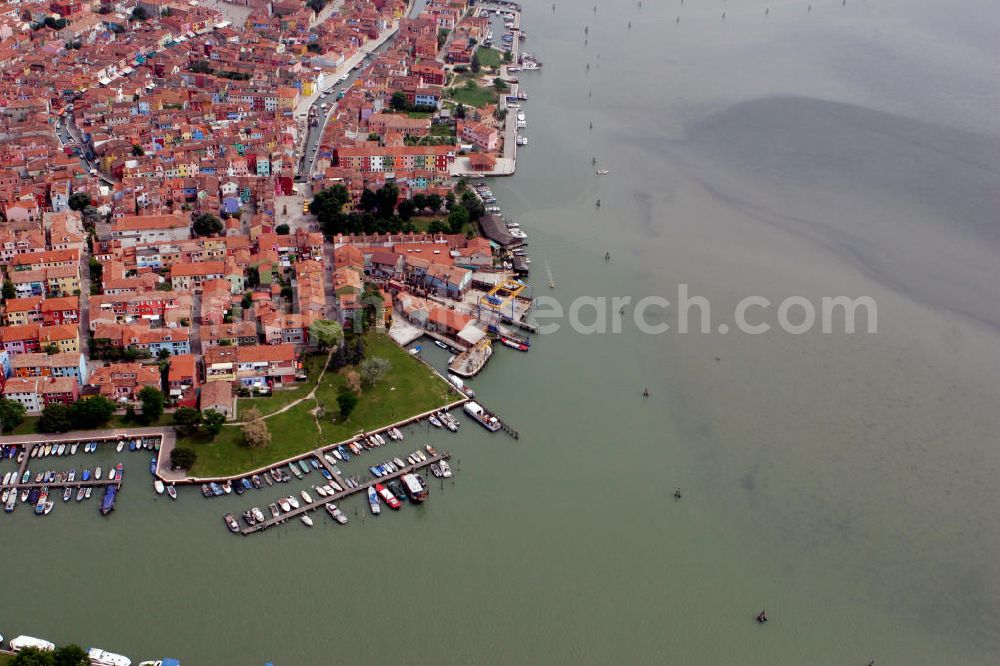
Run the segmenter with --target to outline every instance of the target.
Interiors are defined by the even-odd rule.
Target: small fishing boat
[[[304,514],[300,516],[301,521],[307,526],[312,527],[314,523],[313,522],[311,518],[307,515]]]
[[[435,463],[430,465],[430,470],[433,476],[437,478],[443,477],[439,464]]]
[[[162,495],[165,490],[165,486],[162,480],[156,479],[154,482],[154,489],[156,493]]]
[[[249,509],[243,511],[243,517],[245,521],[248,525],[252,527],[256,524],[256,518]]]
[[[177,500],[177,492],[175,487],[172,483],[170,486],[167,486],[166,491],[169,497],[173,500]]]
[[[312,504],[313,502],[312,497],[305,490],[301,490],[300,494],[302,498],[305,502],[307,504]]]
[[[261,476],[255,474],[252,476],[251,483],[255,489],[260,489],[262,486]]]
[[[325,508],[329,515],[339,524],[346,524],[348,521],[347,517],[334,503],[327,503]]]
[[[90,499],[92,495],[92,487],[88,487],[86,488],[85,497],[86,499]]]
[[[63,493],[63,500],[64,502],[68,502],[72,497],[72,488],[67,486],[64,490]]]
[[[317,492],[320,497],[327,497],[327,493],[326,489],[322,486],[314,486],[314,490]]]
[[[444,426],[436,416],[432,415],[429,417],[429,421],[433,427],[440,428]]]
[[[86,488],[81,486],[78,490],[76,497],[76,501],[79,502],[83,501],[85,497],[86,493]]]
[[[204,497],[208,498],[213,496],[213,492],[209,484],[201,484],[201,490]]]
[[[76,455],[78,448],[78,443],[73,443],[70,447],[70,455]]]
[[[384,486],[380,483],[375,485],[376,491],[382,500],[386,502],[392,509],[397,510],[400,508],[401,504],[397,498]]]
[[[291,512],[291,506],[287,498],[283,497],[278,499],[278,504],[283,512]]]
[[[293,463],[289,463],[288,466],[294,476],[299,479],[303,479],[303,475],[299,468]]]
[[[54,506],[54,502],[50,500],[44,503],[43,508],[43,515],[48,515],[53,510]]]
[[[103,474],[103,471],[101,466],[97,466],[95,470],[94,475],[95,480],[100,480]]]
[[[377,492],[373,487],[369,486],[367,492],[371,513],[374,515],[380,515],[380,504]]]
[[[124,440],[119,440],[116,449],[118,453],[120,453],[124,450],[125,444]]]
[[[107,485],[105,488],[100,507],[100,511],[103,515],[107,515],[114,510],[117,491],[116,485]]]
[[[251,511],[257,523],[263,523],[265,520],[265,516],[262,510],[257,507],[252,507]]]
[[[224,515],[224,520],[230,531],[234,533],[239,533],[240,529],[239,525],[235,517],[232,513],[228,513]]]
[[[278,508],[275,503],[269,503],[269,510],[271,514],[272,519],[276,519],[280,516],[280,512]]]
[[[269,471],[267,471],[262,474],[263,479],[269,487],[273,486],[274,481]]]

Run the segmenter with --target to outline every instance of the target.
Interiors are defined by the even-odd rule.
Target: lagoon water
[[[429,502],[372,520],[359,499],[344,504],[352,523],[340,528],[321,515],[312,531],[297,523],[248,538],[232,537],[221,522],[223,512],[274,500],[277,490],[209,501],[186,491],[176,503],[154,497],[141,454],[126,454],[126,485],[114,516],[102,520],[94,504],[62,506],[42,521],[20,509],[0,521],[6,567],[0,631],[96,645],[139,658],[177,656],[186,664],[472,663],[681,664],[993,664],[1000,660],[1000,494],[998,487],[1000,272],[996,13],[990,2],[866,1],[751,0],[664,2],[578,2],[527,2],[523,24],[545,71],[522,74],[531,144],[521,150],[517,176],[491,184],[503,207],[530,235],[534,290],[568,304],[580,296],[663,296],[675,302],[679,283],[711,302],[712,334],[639,334],[628,307],[621,334],[583,335],[567,327],[536,339],[528,355],[501,348],[472,386],[522,434],[519,440],[487,433],[466,419],[459,434],[410,429],[405,446],[430,443],[454,452],[455,481],[432,483]],[[740,299],[870,295],[878,305],[877,334],[719,334]],[[647,321],[676,324],[678,311],[652,311]],[[753,318],[776,324],[774,310],[756,310]],[[752,618],[763,607],[771,620],[762,627]],[[432,361],[444,363],[444,352],[427,345]],[[611,174],[595,177],[591,157]]]

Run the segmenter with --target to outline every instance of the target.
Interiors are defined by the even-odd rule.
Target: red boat
[[[502,344],[518,351],[527,352],[530,348],[526,342],[509,336],[501,335],[500,338]]]
[[[401,504],[394,494],[381,484],[377,483],[375,486],[376,491],[381,498],[390,508],[399,510]]]

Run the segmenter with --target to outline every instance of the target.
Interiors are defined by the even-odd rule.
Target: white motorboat
[[[307,526],[312,527],[314,523],[313,522],[311,518],[307,515],[303,514],[300,518],[303,523]]]
[[[314,486],[314,488],[321,498],[322,497],[327,497],[327,493],[324,487],[320,486]]]
[[[156,493],[162,495],[165,490],[165,486],[162,480],[156,479],[153,484],[155,489]]]
[[[108,652],[100,649],[92,647],[88,649],[87,655],[92,665],[97,666],[131,666],[131,660],[125,656]]]
[[[313,500],[311,496],[304,490],[303,489],[300,493],[300,494],[302,498],[305,502],[307,504],[312,504]]]
[[[77,452],[78,448],[78,443],[73,443],[70,447],[70,454],[74,456]]]
[[[300,505],[297,499],[293,496],[288,496],[287,500],[289,505],[294,509],[299,509]]]
[[[446,460],[441,460],[438,464],[441,471],[443,477],[448,478],[452,477],[452,472],[450,467]]]
[[[116,448],[117,452],[120,453],[124,450],[125,444],[124,440],[119,440],[119,441]]]
[[[102,476],[103,472],[102,468],[103,467],[99,466],[95,468],[94,476],[95,480],[100,480]]]

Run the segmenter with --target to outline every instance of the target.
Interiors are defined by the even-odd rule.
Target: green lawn
[[[380,356],[390,360],[393,369],[375,388],[365,389],[355,410],[348,421],[333,423],[330,419],[339,413],[335,398],[344,380],[341,374],[327,372],[317,390],[316,401],[308,400],[285,412],[266,420],[272,435],[272,442],[267,448],[254,451],[245,446],[239,426],[226,426],[214,442],[200,436],[179,439],[179,445],[189,445],[197,451],[198,460],[190,475],[198,477],[225,476],[256,468],[329,444],[346,439],[360,430],[373,430],[404,418],[445,404],[454,398],[446,383],[384,335],[370,334],[367,338],[367,357]],[[311,413],[319,402],[325,409],[326,415],[321,423],[322,437]]]
[[[326,353],[310,356],[303,362],[309,379],[304,382],[297,383],[293,388],[275,390],[270,396],[254,398],[239,398],[238,403],[238,416],[242,417],[243,412],[251,407],[256,407],[261,414],[265,416],[272,413],[298,399],[304,397],[311,391],[326,359]]]
[[[475,88],[470,89],[464,83],[448,90],[453,101],[469,106],[480,108],[496,101],[496,93],[492,87],[482,87],[477,84]]]
[[[491,67],[496,68],[500,66],[502,59],[502,54],[499,50],[491,48],[480,47],[476,52],[478,55],[480,63],[483,67]]]

